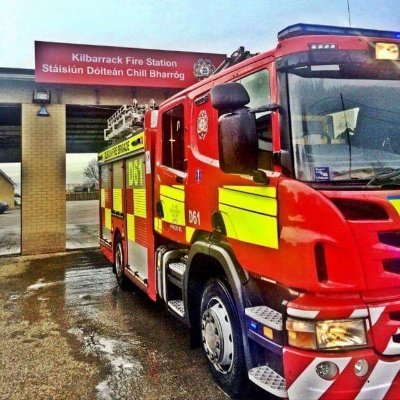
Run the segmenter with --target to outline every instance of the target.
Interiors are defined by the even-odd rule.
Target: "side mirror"
[[[217,109],[220,113],[220,115],[229,112],[242,108],[251,101],[245,88],[239,83],[234,82],[230,82],[217,85],[211,89],[210,93],[212,106]]]
[[[214,87],[211,91],[211,100],[213,107],[217,109],[221,113],[225,113],[219,119],[219,133],[218,137],[219,151],[219,160],[221,170],[227,173],[250,174],[258,168],[258,141],[256,129],[256,122],[254,113],[249,112],[245,105],[249,103],[250,99],[246,90],[240,83],[225,83]]]

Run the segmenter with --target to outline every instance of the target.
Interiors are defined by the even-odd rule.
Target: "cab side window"
[[[244,86],[248,93],[250,98],[250,102],[247,106],[251,108],[256,108],[271,103],[270,95],[269,70],[264,69],[242,78],[238,82]],[[258,135],[258,150],[259,168],[268,170],[272,170],[272,134],[271,113],[268,112],[255,113],[256,121],[256,127]]]
[[[184,171],[184,106],[181,104],[164,113],[162,117],[162,164],[173,169]]]

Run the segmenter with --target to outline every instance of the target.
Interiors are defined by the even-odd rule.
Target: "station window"
[[[162,138],[163,142],[162,151],[163,151],[162,158],[163,165],[174,169],[184,171],[184,109],[182,104],[181,104],[164,113],[162,117]]]
[[[112,205],[111,182],[111,175],[110,164],[100,166],[100,183],[101,187],[100,200],[101,209],[100,207],[101,230],[100,232],[101,238],[111,241],[112,237],[111,232],[111,211]]]

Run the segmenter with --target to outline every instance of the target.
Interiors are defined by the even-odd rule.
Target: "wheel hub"
[[[203,345],[208,358],[220,372],[227,373],[232,366],[233,358],[233,346],[232,329],[227,311],[221,300],[218,298],[214,298],[210,300],[207,308],[204,312],[202,318],[202,333]]]

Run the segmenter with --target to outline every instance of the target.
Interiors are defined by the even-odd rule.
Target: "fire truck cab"
[[[131,136],[114,144],[99,155],[101,181],[100,240],[102,251],[113,264],[119,285],[124,286],[131,280],[152,299],[164,302],[169,311],[190,328],[192,343],[202,346],[216,381],[229,396],[238,397],[244,394],[250,381],[278,397],[293,399],[398,399],[400,395],[399,379],[400,359],[400,137],[400,34],[395,32],[298,24],[279,31],[277,49],[249,58],[225,69],[163,102],[157,111],[151,106],[145,113],[144,128],[130,129]],[[138,119],[121,117],[119,126],[137,124]]]

